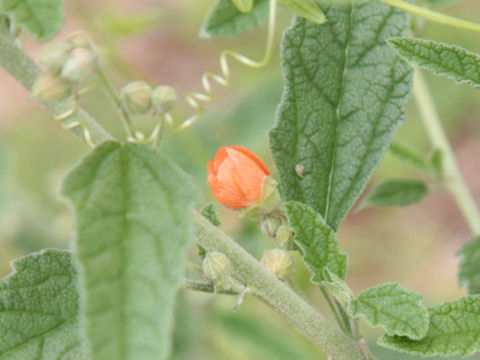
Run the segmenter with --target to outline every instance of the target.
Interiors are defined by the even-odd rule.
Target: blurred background
[[[232,48],[254,58],[263,57],[266,31],[264,27],[234,39],[200,40],[197,35],[212,0],[69,0],[66,4],[66,24],[56,39],[62,39],[73,30],[82,29],[90,33],[102,55],[103,63],[119,87],[133,80],[144,80],[155,85],[172,85],[182,95],[191,90],[201,90],[200,77],[205,70],[218,71],[218,55],[222,49]],[[12,259],[46,247],[68,248],[70,235],[71,217],[65,204],[58,197],[59,184],[63,174],[88,150],[86,146],[58,125],[37,102],[29,99],[29,94],[0,68],[0,277],[7,274]],[[347,280],[356,293],[370,286],[389,281],[395,281],[422,294],[428,306],[454,299],[465,294],[465,289],[458,286],[456,279],[458,260],[455,254],[472,236],[449,194],[435,192],[420,203],[406,208],[369,208],[360,211],[354,208],[340,229],[339,237],[342,250],[349,253],[351,266]],[[324,355],[266,306],[250,297],[236,312],[232,311],[236,298],[182,291],[178,308],[172,360],[194,359],[199,360],[303,360],[323,359]],[[199,123],[183,132],[167,132],[161,149],[180,163],[183,168],[194,176],[199,186],[204,190],[206,202],[213,200],[206,185],[206,165],[219,146],[235,144],[249,147],[274,168],[267,144],[267,131],[273,126],[275,110],[283,91],[278,51],[269,66],[261,70],[250,69],[232,62],[233,87],[229,89],[215,87],[217,100],[206,107],[206,115]],[[476,199],[480,201],[480,93],[469,86],[456,86],[451,81],[427,76],[441,115],[454,147],[461,169]],[[239,221],[236,214],[218,206],[224,229],[259,259],[264,248],[274,247],[257,229],[253,222]],[[122,128],[108,100],[99,88],[82,97],[81,103],[114,134],[123,137]],[[432,24],[420,24],[424,37],[462,45],[480,53],[480,35]],[[411,103],[408,118],[396,138],[426,154],[430,148],[415,108]],[[399,177],[424,177],[387,153],[370,186],[382,180]],[[476,0],[464,0],[445,4],[440,8],[450,14],[480,22],[480,3]],[[318,289],[309,283],[309,273],[298,260],[295,280],[315,305],[322,309],[326,306]],[[417,358],[373,348],[380,359],[413,359]],[[291,13],[281,10],[277,40],[279,45],[281,32],[289,25]],[[25,37],[24,42],[30,54],[37,60],[42,46]],[[153,128],[153,119],[138,119],[138,127],[145,130]],[[364,333],[372,343],[382,331],[372,331],[362,326]],[[177,117],[187,117],[191,111],[181,100]],[[189,255],[193,262],[200,262],[193,246]]]

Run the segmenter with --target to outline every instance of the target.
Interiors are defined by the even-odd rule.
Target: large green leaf
[[[73,204],[75,219],[75,234],[74,253],[79,269],[80,308],[91,350],[92,359],[153,360],[163,359],[167,356],[177,289],[181,282],[185,260],[185,251],[191,239],[190,219],[193,205],[199,197],[191,179],[172,162],[149,147],[140,145],[106,142],[99,146],[68,174],[63,184],[62,192]]]
[[[411,354],[419,354],[427,356],[438,355],[470,355],[480,350],[480,296],[475,295],[464,297],[454,301],[445,303],[441,305],[429,308],[430,326],[426,336],[421,340],[416,341],[403,337],[396,337],[384,336],[379,339],[378,343],[383,346]]]
[[[469,294],[480,294],[480,236],[474,239],[469,243],[464,246],[458,253],[462,258],[462,260],[459,266],[458,279],[460,284],[466,284],[467,288]]]
[[[62,8],[62,0],[0,0],[0,11],[10,16],[13,21],[14,25],[21,27],[38,40],[46,40],[56,34],[60,29],[64,20],[64,14]]]
[[[247,13],[241,12],[231,0],[217,0],[216,4],[211,8],[200,31],[200,36],[205,38],[216,37],[229,37],[236,36],[260,26],[265,22],[268,17],[269,4],[269,0],[256,0],[251,11]]]
[[[362,204],[365,206],[407,206],[418,202],[428,195],[428,187],[423,181],[412,179],[398,179],[386,181],[378,185],[368,196]]]
[[[405,107],[411,91],[412,70],[390,47],[385,40],[393,36],[407,36],[409,32],[409,16],[403,12],[377,2],[356,1],[352,4],[334,4],[330,1],[319,1],[329,21],[321,26],[297,17],[293,25],[285,34],[282,51],[284,74],[286,81],[283,98],[279,108],[276,127],[270,132],[270,144],[280,176],[280,186],[284,199],[305,202],[320,213],[329,225],[336,229],[364,188],[373,171],[378,165],[396,130],[405,118]],[[300,177],[295,170],[298,165],[304,168]]]
[[[321,215],[307,205],[294,201],[286,202],[285,206],[290,226],[295,231],[294,242],[301,248],[303,259],[312,274],[312,282],[320,285],[323,280],[330,280],[330,278],[326,277],[324,272],[326,268],[332,273],[344,280],[348,267],[348,256],[340,251],[335,231],[330,228],[325,222]]]
[[[409,338],[418,340],[423,338],[427,334],[429,323],[429,317],[427,309],[422,302],[422,297],[416,293],[403,287],[396,283],[386,283],[368,289],[364,291],[353,301],[349,304],[348,311],[354,317],[363,316],[369,325],[384,327],[387,334],[392,335],[405,336]]]
[[[392,47],[404,58],[408,61],[422,68],[452,79],[458,83],[466,83],[475,87],[480,87],[480,55],[471,52],[461,47],[431,40],[412,38],[396,38],[388,40]]]
[[[0,282],[0,360],[23,360],[82,359],[84,352],[81,343],[78,322],[78,297],[76,289],[76,273],[71,264],[71,254],[65,251],[53,250],[45,250],[13,261],[12,266],[14,272]]]

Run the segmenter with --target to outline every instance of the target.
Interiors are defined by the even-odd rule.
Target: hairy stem
[[[190,290],[201,292],[210,293],[230,295],[239,295],[241,291],[237,291],[234,289],[215,289],[213,282],[209,282],[193,280],[185,278],[184,281],[184,288]]]
[[[364,360],[365,358],[357,343],[353,339],[342,332],[327,320],[316,310],[284,283],[279,280],[233,240],[195,211],[194,216],[195,231],[199,244],[209,251],[218,251],[224,253],[230,260],[234,269],[234,275],[237,279],[246,284],[253,293],[286,318],[298,331],[306,336],[336,360]]]
[[[458,167],[454,154],[441,123],[439,116],[437,112],[431,95],[426,82],[420,70],[417,69],[415,73],[414,90],[414,97],[422,117],[425,128],[430,140],[434,147],[441,150],[443,157],[443,172],[445,184],[447,188],[453,196],[472,232],[476,235],[480,235],[480,213],[469,189],[466,184]]]
[[[0,65],[21,84],[28,90],[31,90],[41,70],[35,63],[26,53],[26,52],[15,43],[15,39],[4,29],[0,29]],[[71,116],[62,121],[63,125],[67,127],[77,122],[83,124],[90,134],[93,143],[98,143],[105,140],[113,139],[113,137],[94,120],[87,112],[79,107]],[[66,99],[55,101],[43,101],[44,106],[55,115],[59,115],[64,114],[76,106],[74,99]],[[77,127],[70,129],[76,136],[85,141],[84,135],[84,131],[82,127]]]

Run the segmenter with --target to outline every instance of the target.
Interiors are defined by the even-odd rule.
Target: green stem
[[[21,84],[27,89],[31,90],[37,78],[41,72],[41,70],[22,48],[18,47],[15,43],[15,39],[3,29],[0,29],[0,65]],[[95,144],[105,140],[113,139],[113,137],[96,122],[85,110],[78,108],[72,115],[63,121],[63,124],[67,126],[76,122],[82,123],[88,130],[91,136],[92,140]],[[55,101],[42,101],[46,108],[57,116],[65,113],[74,108],[75,104],[74,98]],[[81,127],[77,127],[70,130],[77,136],[85,141],[84,136],[84,132]]]
[[[480,212],[465,182],[459,169],[453,152],[442,125],[427,84],[420,70],[417,69],[415,73],[414,90],[414,97],[422,117],[425,128],[430,140],[434,147],[441,150],[443,157],[443,169],[444,179],[446,187],[454,197],[458,206],[462,212],[472,232],[476,235],[480,235]]]
[[[241,292],[231,289],[227,290],[221,289],[215,289],[214,285],[210,282],[200,281],[193,280],[185,278],[184,281],[184,288],[189,290],[201,292],[210,293],[230,295],[239,295],[240,293]]]
[[[480,32],[480,24],[460,19],[447,15],[428,9],[412,4],[402,0],[379,0],[382,2],[391,6],[419,16],[431,21],[442,24],[447,25],[458,28],[475,32]]]
[[[247,285],[253,293],[286,318],[298,331],[306,336],[336,360],[364,360],[365,358],[357,343],[350,337],[339,330],[284,283],[279,280],[233,240],[195,211],[194,216],[195,231],[198,243],[208,251],[218,251],[224,253],[232,263],[235,278]]]
[[[97,73],[101,82],[119,114],[120,119],[121,119],[126,132],[128,137],[134,137],[134,134],[131,120],[129,114],[124,110],[120,96],[116,88],[103,68],[101,64],[97,64]]]

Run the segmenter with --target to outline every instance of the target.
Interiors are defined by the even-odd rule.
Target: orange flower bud
[[[241,146],[228,146],[219,148],[213,160],[208,163],[208,177],[207,181],[215,198],[224,205],[232,209],[237,209],[249,207],[262,199],[262,188],[264,179],[271,174],[265,164],[251,151]]]

